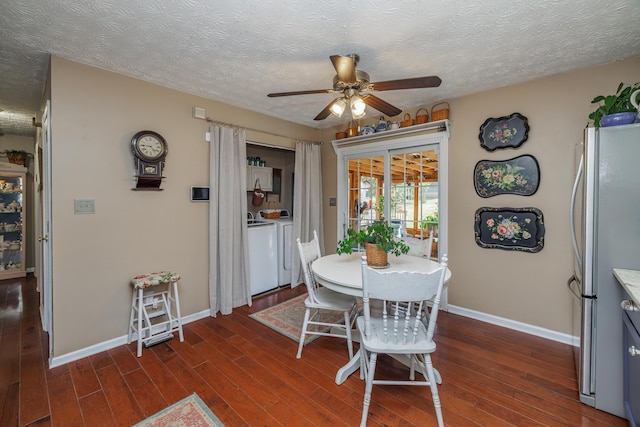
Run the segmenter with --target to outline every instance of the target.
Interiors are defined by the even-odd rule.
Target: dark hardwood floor
[[[53,369],[47,369],[47,337],[41,332],[35,279],[0,280],[0,426],[130,426],[194,392],[200,396],[227,427],[244,426],[357,426],[360,420],[364,383],[354,374],[340,387],[334,383],[335,373],[348,359],[344,340],[322,337],[306,347],[300,360],[295,359],[297,343],[250,318],[248,314],[305,292],[304,287],[279,291],[254,301],[254,306],[237,308],[232,315],[205,319],[185,325],[185,343],[175,339],[144,350],[141,358],[135,358],[135,342]],[[446,426],[626,426],[626,421],[577,402],[576,377],[571,347],[554,342],[443,312],[439,317],[434,364],[443,375],[443,383],[439,388]],[[372,396],[368,426],[428,426],[436,424],[429,388],[375,386]],[[381,358],[377,367],[381,375],[391,375],[403,368],[389,358]]]

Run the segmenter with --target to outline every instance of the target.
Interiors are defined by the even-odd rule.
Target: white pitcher
[[[640,89],[633,92],[630,97],[630,100],[632,104],[637,111],[637,115],[636,122],[640,122],[640,110],[639,103],[637,99],[640,94]]]

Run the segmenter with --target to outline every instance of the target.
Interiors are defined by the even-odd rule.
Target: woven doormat
[[[224,427],[224,425],[212,412],[196,393],[194,393],[186,398],[170,406],[135,425],[134,427],[172,427],[176,426],[185,427]]]

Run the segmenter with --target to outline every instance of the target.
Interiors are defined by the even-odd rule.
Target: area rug
[[[274,330],[288,337],[297,342],[299,342],[305,311],[304,301],[308,294],[303,294],[283,302],[250,315],[250,317],[260,322]],[[334,323],[343,318],[343,314],[339,312],[331,312],[321,311],[316,319],[325,322]],[[320,337],[317,335],[305,336],[305,345]],[[329,331],[330,327],[314,326],[315,330],[325,332]]]
[[[133,427],[224,427],[224,425],[212,412],[196,393],[194,393],[186,398],[170,406],[137,424]]]

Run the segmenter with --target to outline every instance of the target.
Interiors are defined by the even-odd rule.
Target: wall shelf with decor
[[[22,277],[26,277],[25,260],[25,246],[24,235],[25,231],[24,220],[25,216],[24,205],[25,198],[24,191],[26,168],[21,166],[9,163],[0,163],[0,280]]]

